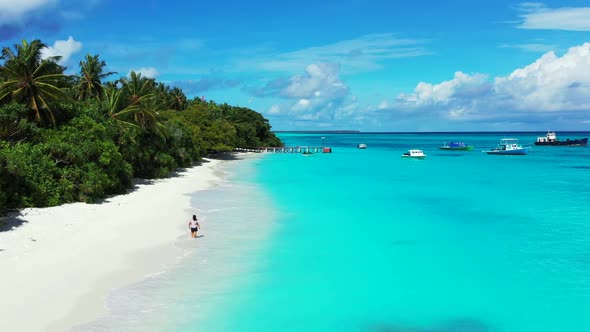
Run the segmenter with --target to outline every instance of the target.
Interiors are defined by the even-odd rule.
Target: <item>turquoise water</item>
[[[501,137],[515,137],[530,145],[540,133],[482,134],[327,134],[326,145],[333,147],[333,153],[311,155],[270,153],[258,160],[243,162],[250,170],[233,177],[234,189],[218,192],[206,200],[207,204],[220,205],[221,213],[206,216],[212,219],[224,218],[247,224],[247,229],[231,235],[236,239],[218,249],[229,253],[223,264],[234,267],[215,277],[223,287],[212,283],[201,285],[212,293],[172,292],[176,284],[185,285],[197,272],[197,259],[150,289],[168,296],[153,296],[161,315],[169,318],[162,331],[345,331],[394,332],[589,331],[590,324],[590,147],[535,147],[527,156],[491,156],[480,151],[496,145]],[[321,134],[281,134],[287,145],[321,145]],[[472,152],[450,152],[437,149],[443,141],[459,140],[477,146]],[[409,148],[421,148],[429,156],[424,160],[406,160],[399,156]],[[256,221],[271,212],[273,220],[263,227]],[[238,202],[232,212],[223,209],[225,200]],[[585,137],[589,135],[561,133],[563,137]],[[357,143],[367,143],[367,150],[356,149]]]
[[[490,156],[480,151],[494,145],[506,134],[348,134],[327,136],[326,142],[335,152],[306,157],[290,154],[270,154],[259,166],[257,179],[269,193],[281,214],[266,250],[259,256],[263,262],[224,302],[223,307],[202,324],[205,331],[589,331],[590,321],[590,149],[585,147],[535,147],[528,156]],[[476,146],[475,151],[451,153],[436,149],[442,141],[461,140]],[[280,137],[289,145],[319,145],[321,135],[291,134]],[[428,156],[426,160],[406,160],[399,157],[408,148],[422,148]],[[537,134],[510,134],[531,145]],[[367,150],[356,149],[357,143],[367,143]]]

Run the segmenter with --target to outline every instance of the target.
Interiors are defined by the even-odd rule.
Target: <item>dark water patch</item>
[[[425,210],[434,213],[440,217],[446,217],[445,220],[457,220],[464,224],[479,224],[486,223],[491,224],[509,220],[530,221],[534,219],[525,214],[519,214],[518,211],[511,210],[506,212],[498,211],[492,202],[489,208],[478,203],[474,200],[463,198],[457,198],[443,195],[437,196],[408,195],[404,198],[414,203],[420,204]],[[500,201],[494,204],[501,204]]]
[[[564,168],[575,169],[579,169],[590,170],[590,166],[586,166],[581,165],[577,166],[561,166]]]
[[[577,158],[587,154],[573,154],[570,152],[568,153],[553,153],[550,155],[554,158],[560,159]]]
[[[434,154],[434,156],[451,157],[461,157],[465,155],[458,153],[452,153],[444,154],[446,153],[442,153],[440,154]]]
[[[573,253],[567,257],[564,261],[565,264],[569,264],[574,263],[578,265],[587,266],[585,267],[590,267],[590,252],[576,252],[578,253]]]
[[[406,193],[405,197],[410,201],[417,202],[423,205],[436,208],[440,207],[453,206],[465,206],[468,202],[461,198],[457,198],[446,195],[430,195],[426,194],[416,195],[407,195]]]
[[[417,241],[413,240],[395,240],[389,243],[392,246],[409,246],[416,245]]]
[[[455,320],[450,320],[439,325],[422,327],[418,326],[407,326],[391,324],[378,324],[373,326],[368,329],[369,332],[489,332],[493,331],[491,327],[480,320],[472,319],[459,319]]]
[[[492,328],[481,320],[473,319],[457,319],[448,321],[436,326],[408,326],[392,324],[378,324],[369,328],[368,331],[373,332],[491,332]]]

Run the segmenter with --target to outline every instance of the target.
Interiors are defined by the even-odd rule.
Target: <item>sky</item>
[[[375,1],[371,0],[276,1],[86,0],[0,0],[0,46],[11,46],[23,40],[41,39],[47,46],[44,56],[61,55],[63,63],[73,75],[79,70],[79,62],[87,54],[98,54],[107,64],[107,70],[117,72],[112,80],[134,71],[183,89],[187,95],[255,109],[269,119],[274,130],[443,131],[568,130],[590,130],[590,1],[545,1],[541,2],[452,0]]]

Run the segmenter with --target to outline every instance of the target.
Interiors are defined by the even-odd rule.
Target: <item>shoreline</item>
[[[22,210],[13,217],[25,221],[20,226],[0,233],[0,268],[6,281],[0,282],[0,310],[4,317],[0,323],[1,330],[54,331],[63,331],[94,320],[107,311],[105,301],[109,292],[142,280],[151,274],[160,272],[171,266],[181,258],[184,249],[174,244],[188,231],[186,226],[191,214],[197,214],[197,209],[191,206],[191,193],[214,188],[223,179],[219,167],[224,164],[241,158],[225,160],[205,158],[201,165],[181,170],[175,176],[137,185],[129,193],[112,197],[98,204],[75,203],[46,208],[30,208]]]

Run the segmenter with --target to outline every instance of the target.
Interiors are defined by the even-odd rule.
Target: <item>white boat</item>
[[[487,151],[483,151],[488,154],[505,155],[523,155],[527,154],[529,147],[524,147],[518,143],[518,139],[514,138],[502,138],[500,142],[497,147]]]
[[[363,143],[361,143],[356,146],[360,149],[366,149],[367,147],[367,145]]]
[[[403,154],[402,153],[402,158],[425,159],[424,158],[426,157],[426,153],[425,155],[422,150],[416,149],[411,149],[409,150]]]

